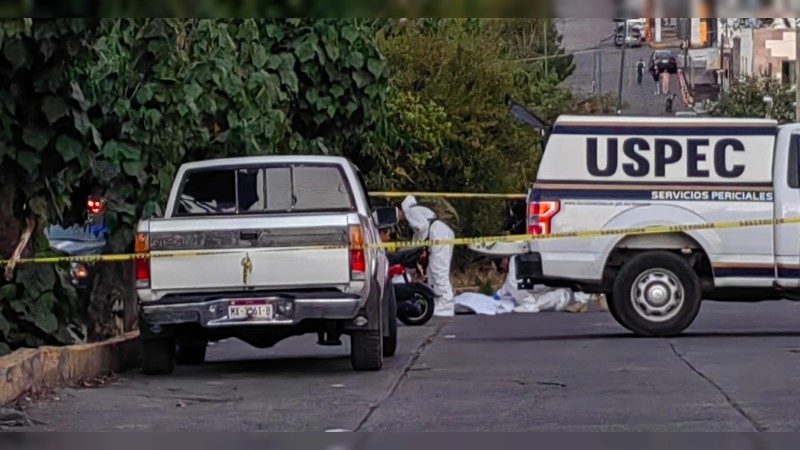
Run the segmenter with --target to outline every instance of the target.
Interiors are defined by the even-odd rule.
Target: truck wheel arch
[[[628,209],[613,217],[603,225],[602,230],[633,228],[639,228],[651,226],[673,226],[706,224],[707,220],[689,209],[673,205],[651,205]],[[664,238],[663,235],[681,235],[688,238],[710,255],[718,254],[722,248],[722,240],[717,231],[712,229],[702,231],[702,235],[696,231],[689,231],[648,235],[621,235],[608,238],[597,238],[592,252],[608,255],[625,240],[636,237],[639,246],[649,238],[653,239],[656,235],[659,242],[667,239],[671,241],[676,238]],[[638,240],[638,238],[645,238],[645,241]],[[652,218],[661,218],[656,221]]]
[[[703,236],[696,231],[685,231],[644,235],[620,235],[606,241],[603,252],[606,256],[603,269],[603,286],[612,283],[621,265],[633,255],[644,251],[661,250],[680,252],[688,258],[692,258],[699,275],[703,289],[713,286],[713,273],[710,256],[716,254],[715,250],[720,248],[722,240],[716,230],[703,230]],[[706,221],[695,213],[684,208],[670,205],[657,205],[630,209],[614,217],[605,225],[603,229],[618,229],[670,225],[690,225],[707,223]],[[642,220],[643,217],[669,218],[665,221],[656,222],[651,219]]]

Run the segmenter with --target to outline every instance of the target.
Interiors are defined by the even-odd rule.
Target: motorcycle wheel
[[[398,308],[398,319],[404,324],[408,326],[420,326],[425,324],[433,317],[435,305],[433,298],[429,298],[418,295],[415,295],[413,299],[409,302],[413,303],[410,308]],[[414,312],[409,312],[410,309]]]

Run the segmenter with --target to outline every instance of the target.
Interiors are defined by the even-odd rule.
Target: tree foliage
[[[319,153],[315,140],[323,140],[328,147],[347,154],[361,152],[364,132],[383,108],[387,75],[386,62],[363,27],[353,20],[255,19],[207,20],[193,19],[53,20],[4,21],[3,58],[0,74],[3,78],[0,151],[2,185],[11,187],[3,200],[0,221],[8,224],[3,235],[2,257],[9,257],[19,238],[20,225],[28,216],[37,219],[37,253],[48,251],[42,233],[48,223],[80,223],[83,203],[90,193],[101,195],[108,201],[107,222],[111,229],[108,252],[132,251],[133,231],[137,219],[152,215],[168,193],[176,169],[183,161],[250,154]],[[3,286],[2,295],[16,300],[0,302],[0,338],[12,347],[45,343],[25,324],[30,322],[54,343],[66,343],[77,338],[66,333],[76,314],[69,312],[52,317],[58,309],[76,302],[61,302],[62,292],[53,293],[70,285],[56,282],[65,270],[51,266],[23,266],[17,272],[17,283]],[[102,264],[89,307],[89,338],[102,339],[117,332],[111,325],[112,302],[125,295],[127,305],[134,304],[128,265]],[[42,283],[32,281],[38,275]]]
[[[26,255],[50,253],[43,231],[48,224],[81,224],[84,202],[91,193],[107,199],[106,221],[112,230],[106,252],[131,252],[136,221],[159,214],[178,166],[186,161],[244,155],[320,153],[322,143],[333,153],[347,156],[364,171],[371,189],[486,192],[520,192],[534,178],[541,150],[537,132],[517,125],[507,112],[506,95],[522,100],[548,119],[565,112],[606,110],[606,100],[578,98],[561,84],[574,68],[561,47],[551,20],[422,19],[401,21],[392,19],[30,19],[0,21],[0,259],[11,255],[27,222],[37,225]],[[0,281],[0,354],[17,347],[101,339],[119,333],[113,310],[117,301],[135,315],[135,297],[130,264],[102,263],[89,298],[78,297],[69,282],[65,265],[23,265],[17,268],[15,282]],[[501,203],[468,201],[457,204],[464,228],[458,234],[469,235],[499,232]],[[542,64],[519,60],[542,54],[546,33],[548,54],[558,56],[545,73]]]
[[[428,19],[400,24],[396,21],[378,21],[371,24],[379,33],[378,43],[393,69],[384,134],[369,160],[362,163],[369,169],[370,182],[383,189],[464,192],[522,192],[535,177],[541,153],[539,134],[535,130],[517,125],[508,112],[506,96],[511,96],[532,107],[536,113],[551,121],[564,112],[612,111],[611,100],[579,98],[562,85],[575,68],[570,58],[557,58],[562,63],[550,65],[546,74],[540,61],[534,64],[520,60],[527,56],[539,55],[545,34],[538,31],[553,24],[545,19],[488,20],[480,19]],[[465,227],[458,233],[469,236],[500,232],[503,204],[495,201],[461,201],[457,202]],[[551,56],[563,53],[558,33],[552,27],[548,45]]]
[[[793,104],[795,100],[795,94],[791,86],[769,77],[748,77],[732,85],[729,91],[722,94],[717,102],[710,111],[711,116],[765,118],[769,112],[770,117],[782,123],[793,122],[795,118],[795,109]],[[772,97],[772,102],[771,106],[765,101],[765,97]]]

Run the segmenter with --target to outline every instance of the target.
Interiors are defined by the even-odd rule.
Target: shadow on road
[[[459,337],[459,341],[504,342],[538,342],[561,341],[577,341],[611,339],[637,339],[641,340],[652,339],[654,340],[666,338],[638,336],[631,333],[606,333],[598,334],[575,334],[565,335],[531,336],[487,337]],[[800,337],[800,331],[795,332],[787,331],[743,331],[739,332],[723,331],[711,332],[685,332],[670,339],[685,340],[695,338],[713,338],[728,337],[732,338],[793,337]]]
[[[263,359],[255,358],[250,358],[235,360],[225,360],[209,361],[201,366],[196,366],[195,369],[211,370],[218,372],[243,373],[263,372],[273,374],[280,373],[284,374],[289,373],[311,376],[327,373],[348,371],[352,371],[349,357],[345,356],[315,357],[283,357],[278,358],[268,357]]]

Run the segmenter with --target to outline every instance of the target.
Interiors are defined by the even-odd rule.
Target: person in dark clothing
[[[645,67],[645,63],[644,58],[640,58],[640,59],[637,64],[637,81],[638,85],[641,85],[642,83]]]

